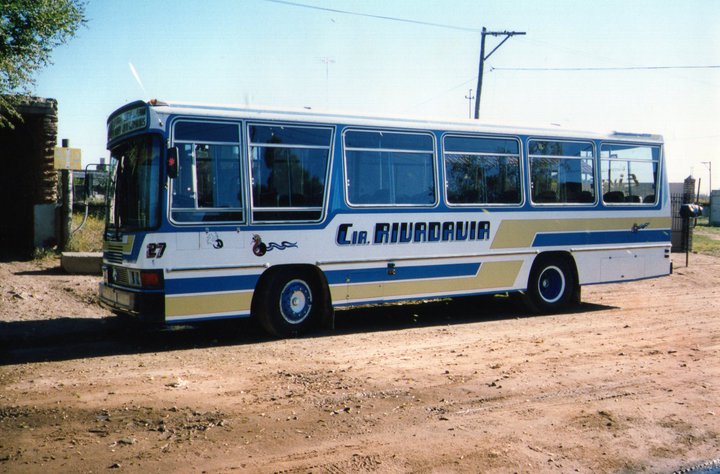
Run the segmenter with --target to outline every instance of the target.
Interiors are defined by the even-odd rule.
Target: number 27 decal
[[[147,249],[146,256],[148,258],[161,258],[163,255],[166,248],[166,243],[163,242],[159,243],[151,243],[147,245]]]

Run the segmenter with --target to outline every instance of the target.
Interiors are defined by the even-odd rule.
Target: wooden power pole
[[[484,66],[484,62],[501,46],[511,37],[517,35],[525,35],[525,32],[506,31],[498,32],[488,32],[484,26],[481,31],[481,42],[480,55],[478,79],[475,101],[475,119],[479,119],[480,103],[481,97]],[[486,56],[485,51],[485,39],[487,35],[496,36],[504,36],[504,39],[491,51]]]

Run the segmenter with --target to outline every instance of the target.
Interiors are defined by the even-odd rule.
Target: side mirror
[[[166,164],[167,174],[170,179],[175,179],[178,175],[178,147],[172,147],[168,148],[166,156]]]

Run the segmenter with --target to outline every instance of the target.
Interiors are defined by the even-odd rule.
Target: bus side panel
[[[577,265],[579,280],[580,285],[630,281],[663,276],[670,274],[669,247],[652,247],[650,248],[640,248],[578,252],[573,255]]]
[[[388,266],[377,265],[326,271],[334,304],[338,306],[346,305],[467,295],[519,290],[524,288],[531,262],[521,257],[515,257],[511,259],[496,259],[490,258],[459,263],[450,263],[446,260],[421,262],[411,264],[403,262],[394,263],[391,268],[392,275],[388,275]]]
[[[171,234],[165,234],[168,247],[167,261],[161,263],[165,268],[165,295],[166,323],[178,323],[203,319],[219,319],[249,316],[253,292],[262,272],[259,264],[251,268],[241,265],[242,253],[250,251],[248,246],[253,237],[247,232],[231,231],[188,230]]]

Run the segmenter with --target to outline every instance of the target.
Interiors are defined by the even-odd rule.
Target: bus
[[[110,114],[107,123],[111,168],[103,252],[103,279],[99,291],[101,302],[113,311],[168,325],[226,318],[254,317],[270,334],[283,337],[301,333],[318,324],[329,323],[336,308],[402,301],[459,297],[468,295],[521,293],[535,312],[560,312],[580,302],[580,286],[660,277],[671,273],[671,218],[662,137],[650,134],[573,132],[565,130],[483,125],[471,120],[451,121],[359,116],[314,111],[167,103],[155,100],[132,102]]]

